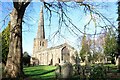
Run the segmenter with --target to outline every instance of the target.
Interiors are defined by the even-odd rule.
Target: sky
[[[70,28],[72,28],[78,36],[76,36],[73,32],[68,30],[68,29],[64,24],[61,26],[58,21],[59,19],[57,14],[53,13],[52,16],[51,20],[51,24],[49,27],[49,14],[47,13],[45,7],[44,10],[44,20],[45,36],[47,40],[48,38],[48,47],[56,46],[60,44],[62,44],[66,42],[70,44],[70,45],[74,47],[78,50],[80,49],[80,41],[79,42],[78,37],[84,36],[77,30],[70,24],[66,21],[66,22]],[[34,39],[36,36],[38,25],[38,23],[40,16],[39,17],[41,6],[43,6],[43,3],[39,2],[32,2],[27,8],[23,19],[25,23],[23,23],[23,52],[27,51],[30,55],[32,55],[33,49],[33,43]],[[84,30],[84,26],[90,19],[90,15],[88,11],[86,14],[85,14],[83,10],[83,7],[79,7],[81,8],[68,8],[67,7],[68,11],[66,14],[71,18],[72,23],[74,23],[75,27],[76,25],[78,29],[82,31]],[[95,8],[95,9],[99,11],[112,22],[114,22],[115,26],[117,26],[117,20],[116,22],[117,16],[117,3],[115,2],[108,2],[101,5],[101,3],[97,2],[93,3],[96,4],[100,4],[99,7]],[[12,11],[13,6],[12,3],[8,2],[2,2],[2,13],[1,20],[6,19],[4,25],[3,20],[0,24],[2,25],[1,31],[6,27],[10,19],[8,14]],[[86,31],[88,33],[93,34],[95,32],[95,28],[94,24],[95,24],[93,21],[87,26]],[[94,15],[94,16],[97,20],[98,23],[102,26],[104,26],[105,25],[103,21],[100,19],[98,15]],[[58,34],[53,38],[54,35],[59,28],[60,27],[61,27],[61,31],[60,35]],[[99,32],[102,30],[99,28],[97,28],[97,31]],[[71,3],[66,3],[69,5],[71,5]],[[105,22],[108,24],[109,24],[106,20]],[[7,19],[6,17],[7,15]]]

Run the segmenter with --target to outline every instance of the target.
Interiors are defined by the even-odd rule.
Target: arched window
[[[44,42],[43,41],[42,46],[44,46]]]
[[[40,47],[41,45],[41,40],[40,42]]]
[[[58,58],[58,63],[60,63],[60,58]]]
[[[70,60],[70,56],[68,48],[66,46],[62,48],[61,53],[61,60],[63,60],[65,62]]]

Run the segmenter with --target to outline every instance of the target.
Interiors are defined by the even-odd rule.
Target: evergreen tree
[[[106,56],[110,56],[112,63],[116,63],[115,62],[114,60],[116,55],[117,49],[117,41],[115,33],[111,28],[107,33],[105,38],[104,51],[104,52]]]
[[[2,42],[1,40],[2,46],[2,61],[5,65],[6,64],[8,52],[9,52],[9,43],[10,29],[10,21],[8,25],[2,32]]]
[[[31,58],[29,54],[26,52],[24,52],[23,57],[22,61],[23,59],[23,65],[28,66],[30,66],[30,58]]]
[[[85,58],[86,55],[90,55],[90,47],[91,43],[89,39],[88,41],[87,38],[85,34],[84,35],[82,39],[82,42],[81,43],[82,47],[80,51],[80,56],[82,61],[84,62]]]

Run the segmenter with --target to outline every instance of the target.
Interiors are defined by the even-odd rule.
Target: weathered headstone
[[[61,66],[58,64],[54,65],[57,66],[56,70],[55,71],[55,75],[56,79],[60,79],[61,77]]]
[[[118,69],[120,69],[120,56],[118,56]],[[119,72],[120,72],[120,71],[119,70]]]
[[[67,79],[67,80],[71,78],[72,78],[73,72],[73,68],[71,63],[67,62],[61,66],[61,78],[63,79]]]
[[[73,72],[73,68],[71,63],[67,62],[62,65],[57,65],[56,64],[57,68],[55,72],[56,76],[56,79],[64,80],[68,80],[72,78]]]
[[[88,55],[86,51],[85,60],[85,65],[88,65],[89,63],[88,59],[89,55],[89,53]]]

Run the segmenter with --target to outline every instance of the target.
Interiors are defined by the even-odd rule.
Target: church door
[[[62,48],[61,53],[61,60],[65,62],[69,62],[70,60],[70,54],[68,48],[66,46]]]

